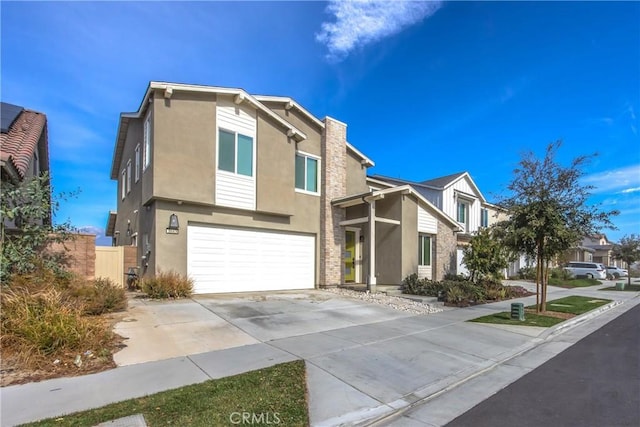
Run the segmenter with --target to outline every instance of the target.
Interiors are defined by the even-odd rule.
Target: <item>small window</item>
[[[146,170],[150,163],[151,157],[151,122],[150,124],[151,119],[149,113],[144,121],[143,130],[144,152],[143,166],[143,170]]]
[[[253,138],[248,136],[220,129],[218,141],[218,169],[220,170],[247,176],[253,176]]]
[[[457,221],[461,223],[466,223],[467,204],[462,202],[458,202],[457,217]]]
[[[121,197],[124,201],[124,199],[126,195],[126,169],[123,169],[121,177]]]
[[[132,164],[130,158],[127,163],[127,167],[126,172],[127,170],[126,190],[127,195],[131,190],[132,168]]]
[[[318,185],[319,179],[318,180],[319,166],[318,168],[319,159],[302,153],[296,153],[295,162],[295,189],[306,191],[313,193],[319,193]]]
[[[137,247],[137,233],[134,233],[131,237],[131,246]]]
[[[483,208],[482,210],[481,208],[481,226],[484,227],[488,227],[488,209]]]
[[[140,166],[141,162],[140,155],[140,144],[138,144],[135,149],[135,180],[136,184],[139,181],[140,177]]]
[[[420,266],[431,266],[431,236],[423,234],[419,234],[419,258],[418,262]]]

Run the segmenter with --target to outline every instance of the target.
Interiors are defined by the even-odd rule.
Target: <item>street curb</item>
[[[374,418],[365,419],[353,425],[358,426],[382,426],[382,422],[388,421],[395,418],[417,406],[421,405],[434,399],[486,373],[539,346],[549,340],[568,331],[581,324],[595,318],[619,305],[625,304],[626,301],[616,300],[582,315],[577,316],[562,323],[554,327],[528,342],[517,348],[512,352],[507,357],[481,369],[462,379],[446,385],[441,389],[425,397],[403,405],[399,404],[404,399],[399,399],[393,406],[395,410]],[[445,384],[449,381],[442,380],[437,383]],[[413,392],[413,394],[428,387],[424,387]],[[427,388],[437,388],[432,385]],[[628,301],[631,301],[638,297],[634,297]]]

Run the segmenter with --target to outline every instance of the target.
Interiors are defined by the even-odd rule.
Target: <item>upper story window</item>
[[[431,266],[431,236],[424,234],[419,234],[419,245],[418,264],[421,266]]]
[[[305,153],[297,152],[295,158],[295,188],[298,190],[318,194],[319,192],[319,159],[316,157]]]
[[[136,184],[139,181],[140,177],[140,165],[141,161],[140,154],[141,154],[140,149],[140,144],[138,144],[135,149],[135,180]]]
[[[121,177],[121,197],[124,201],[124,199],[126,195],[126,169],[123,169]]]
[[[126,191],[127,195],[131,190],[131,188],[132,166],[131,159],[129,159],[127,163],[126,174]]]
[[[34,153],[33,160],[33,174],[34,176],[38,176],[39,171],[38,168],[38,158],[37,153]]]
[[[457,221],[464,225],[464,231],[467,232],[469,231],[469,203],[465,201],[458,200],[457,205]]]
[[[488,213],[489,215],[488,209],[484,208],[482,208],[481,211],[481,227],[488,227],[489,223],[488,217],[489,217]]]
[[[253,176],[253,138],[239,133],[220,129],[218,141],[218,169],[220,170],[251,177]]]
[[[151,157],[151,117],[148,113],[144,121],[143,128],[144,155],[143,162],[143,170],[146,170],[150,163]]]

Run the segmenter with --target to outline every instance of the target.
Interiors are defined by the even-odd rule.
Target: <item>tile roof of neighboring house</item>
[[[48,170],[48,155],[46,137],[46,115],[35,111],[27,110],[11,104],[2,103],[2,115],[5,116],[5,112],[15,117],[13,121],[3,119],[2,133],[0,135],[0,155],[3,166],[14,168],[20,180],[24,178],[26,174],[34,154],[38,147],[38,142],[43,134],[45,134],[45,147],[43,147],[45,159],[41,159],[41,163],[46,160],[46,170]]]
[[[455,181],[468,172],[460,172],[458,173],[423,181],[419,183],[428,186],[440,188],[444,188],[451,183]]]

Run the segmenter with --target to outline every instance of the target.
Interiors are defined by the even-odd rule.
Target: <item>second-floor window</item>
[[[482,208],[481,211],[481,227],[488,227],[489,223],[488,216],[488,209]]]
[[[151,121],[149,113],[145,119],[143,126],[143,131],[144,153],[143,166],[143,170],[146,170],[150,163],[151,157]]]
[[[319,193],[318,181],[319,183],[319,159],[313,156],[298,152],[295,157],[295,188],[299,190],[315,193]]]
[[[135,149],[135,182],[138,182],[140,178],[140,150],[140,144],[138,144]]]
[[[131,188],[132,164],[130,158],[127,163],[126,174],[126,191],[127,195],[131,190]]]
[[[253,177],[253,138],[239,133],[224,130],[220,129],[218,141],[218,169],[224,171],[246,176]]]
[[[466,224],[466,222],[468,206],[466,203],[459,201],[457,205],[457,221],[460,223]]]
[[[123,169],[122,173],[121,186],[121,198],[124,199],[126,195],[126,169]]]

